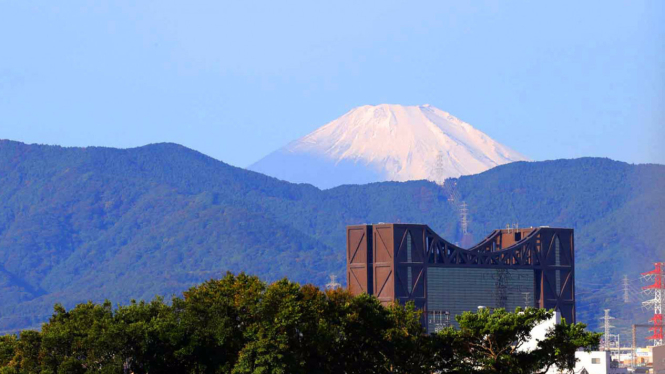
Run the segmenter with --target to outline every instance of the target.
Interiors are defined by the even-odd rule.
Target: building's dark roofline
[[[350,225],[347,227],[380,226],[393,226],[397,227],[404,226],[418,226],[425,227],[430,232],[435,235],[449,247],[469,252],[478,252],[483,251],[494,241],[496,241],[497,236],[502,235],[502,232],[507,229],[496,229],[493,231],[482,240],[470,248],[466,249],[458,246],[443,238],[439,235],[430,227],[426,224],[416,223],[391,223],[381,222],[374,224]],[[533,230],[518,241],[507,247],[496,251],[496,253],[500,252],[513,250],[521,246],[533,236],[544,230],[574,230],[571,228],[556,227],[544,226],[540,226],[538,227],[526,227],[514,230]]]

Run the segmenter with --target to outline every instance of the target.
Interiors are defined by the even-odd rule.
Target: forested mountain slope
[[[448,181],[445,189],[427,181],[391,182],[344,186],[322,191],[310,185],[288,183],[226,164],[176,144],[159,144],[124,150],[104,148],[61,148],[0,140],[0,332],[37,326],[49,316],[55,301],[70,306],[80,301],[110,299],[120,301],[177,293],[200,281],[221,275],[226,271],[247,271],[270,281],[286,276],[300,282],[324,283],[332,272],[343,278],[345,259],[345,225],[369,222],[416,222],[428,224],[441,235],[455,242],[460,236],[457,210],[449,200],[451,193],[469,204],[470,230],[478,241],[493,229],[517,222],[522,226],[564,226],[576,228],[578,292],[595,292],[579,300],[578,319],[593,321],[601,308],[619,303],[621,277],[649,270],[653,261],[664,259],[665,197],[665,165],[631,165],[605,159],[586,159],[511,163],[480,174]]]

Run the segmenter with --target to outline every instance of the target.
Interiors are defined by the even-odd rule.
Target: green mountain
[[[125,150],[105,148],[67,148],[0,141],[0,333],[28,327],[36,327],[50,316],[53,304],[59,301],[68,307],[82,301],[110,299],[123,304],[132,298],[149,299],[158,294],[168,296],[204,280],[221,275],[228,270],[256,274],[269,281],[286,276],[296,281],[325,284],[330,273],[343,277],[345,261],[345,225],[369,222],[423,222],[451,241],[460,240],[459,216],[449,197],[453,195],[469,204],[470,230],[478,241],[492,230],[518,221],[521,227],[545,225],[576,228],[577,263],[578,319],[594,322],[605,307],[630,316],[637,303],[622,303],[622,277],[628,273],[633,288],[637,274],[651,269],[654,261],[665,259],[665,215],[665,165],[631,165],[606,159],[589,158],[540,162],[519,162],[497,167],[484,173],[448,181],[445,189],[427,181],[391,182],[344,186],[322,191],[310,185],[289,183],[226,164],[176,144],[158,144]]]

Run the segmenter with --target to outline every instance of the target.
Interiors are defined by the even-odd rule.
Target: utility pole
[[[610,349],[610,329],[614,327],[610,323],[611,320],[616,318],[609,316],[610,309],[606,309],[604,310],[605,314],[604,317],[601,318],[601,320],[604,320],[604,331],[605,329],[604,338],[604,350],[609,351]]]
[[[631,357],[631,366],[634,368],[636,365],[635,358],[637,346],[636,348],[636,327],[637,327],[634,323],[632,326],[632,338]]]

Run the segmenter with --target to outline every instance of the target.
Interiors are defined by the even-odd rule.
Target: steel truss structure
[[[504,278],[500,272],[496,272],[495,307],[502,307],[501,301],[516,292],[521,300],[528,300],[534,304],[528,306],[558,310],[568,322],[575,322],[574,247],[574,233],[572,229],[545,227],[495,230],[478,244],[469,249],[464,249],[443,239],[425,224],[391,224],[360,225],[347,227],[347,285],[353,294],[368,293],[376,296],[384,305],[396,300],[401,303],[412,301],[424,312],[425,318],[439,315],[447,311],[428,308],[428,289],[438,285],[428,282],[428,273],[437,268],[482,269],[525,269],[533,272],[533,289],[526,293],[522,290],[512,289],[501,282]]]
[[[653,346],[658,346],[663,345],[663,308],[665,283],[664,281],[665,263],[659,262],[654,263],[654,270],[641,274],[644,278],[652,280],[655,283],[642,288],[647,292],[653,293],[653,299],[643,302],[644,306],[652,307],[654,311],[654,316],[650,321],[654,325],[649,329],[653,334],[646,339],[653,340]]]

